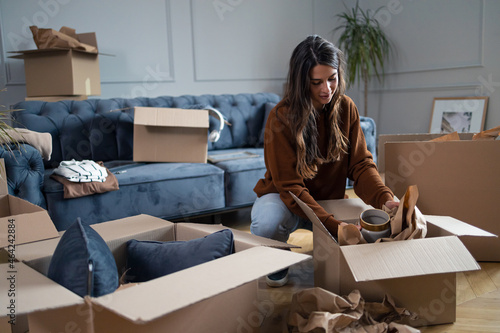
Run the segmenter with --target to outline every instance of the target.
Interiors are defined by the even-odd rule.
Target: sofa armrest
[[[375,121],[369,117],[360,116],[360,125],[362,129],[366,141],[367,149],[372,153],[375,164],[377,164],[377,150],[376,152],[377,144],[377,134]]]
[[[45,198],[42,192],[45,171],[42,157],[39,151],[30,145],[21,143],[19,148],[14,145],[10,145],[12,151],[9,151],[6,147],[0,146],[0,158],[3,158],[5,164],[9,194],[21,198],[46,209],[46,203]]]

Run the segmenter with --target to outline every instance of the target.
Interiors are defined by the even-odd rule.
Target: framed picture
[[[482,131],[484,126],[488,97],[452,97],[450,98],[434,98],[430,127],[429,133],[449,133],[453,132],[464,133],[476,133]]]

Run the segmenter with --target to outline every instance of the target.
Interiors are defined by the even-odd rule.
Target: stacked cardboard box
[[[38,100],[55,101],[65,99],[81,100],[86,98],[91,95],[101,95],[101,90],[99,64],[99,54],[94,52],[89,52],[84,50],[69,48],[47,48],[45,49],[23,50],[13,52],[18,53],[10,58],[24,59],[24,65],[26,82],[27,100]],[[97,41],[95,33],[82,33],[76,35],[79,41],[86,44],[97,47]]]
[[[380,159],[385,161],[382,171],[385,171],[385,182],[397,196],[401,196],[409,185],[417,185],[420,193],[418,206],[424,214],[439,215],[449,215],[490,232],[495,235],[500,235],[500,226],[497,215],[498,201],[500,197],[500,178],[498,174],[498,166],[500,162],[500,140],[472,140],[472,133],[460,134],[460,140],[439,142],[429,141],[441,135],[434,134],[380,135],[380,147],[384,154]],[[500,261],[500,239],[496,237],[481,238],[463,236],[462,240],[477,261]]]

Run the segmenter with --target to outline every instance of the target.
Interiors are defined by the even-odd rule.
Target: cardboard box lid
[[[152,126],[175,127],[184,127],[205,128],[209,127],[209,118],[208,110],[189,109],[169,108],[139,107],[134,107],[134,124],[137,125]]]
[[[83,299],[77,295],[59,285],[45,276],[35,271],[23,263],[16,262],[14,267],[10,266],[12,264],[0,264],[0,291],[0,304],[2,304],[0,311],[0,317],[8,316],[10,312],[7,306],[14,300],[16,316],[26,314],[43,309],[58,308],[83,303]],[[8,278],[12,276],[15,287],[12,291],[16,294],[10,297],[8,291],[12,282]]]
[[[251,246],[265,246],[283,249],[300,248],[300,246],[293,245],[263,237],[257,236],[241,230],[231,229],[236,242],[244,243],[241,245],[248,245],[243,248],[247,248]],[[179,234],[183,232],[183,229],[187,229],[191,232],[203,232],[204,234],[213,233],[223,229],[229,228],[221,224],[203,224],[193,223],[179,222],[175,224],[176,226],[176,234]],[[201,233],[198,237],[202,237]]]
[[[45,48],[43,49],[36,49],[26,50],[10,51],[7,53],[17,53],[17,55],[11,56],[9,58],[25,59],[26,55],[36,54],[40,54],[54,52],[66,52],[73,51],[86,54],[93,55],[103,54],[102,53],[90,52],[82,49],[70,48]],[[88,33],[82,33],[76,34],[80,42],[97,48],[97,40],[95,32],[90,32]]]
[[[4,160],[0,158],[0,199],[3,204],[9,207],[2,207],[2,211],[9,212],[9,216],[0,216],[0,248],[12,245],[19,245],[44,239],[59,237],[59,235],[55,227],[46,210],[40,207],[20,198],[12,196],[8,194],[8,186],[6,177],[4,173],[6,169],[4,164]],[[9,220],[14,220],[13,224],[14,228],[9,227]],[[14,238],[9,238],[9,234],[14,236]],[[10,233],[11,229],[13,233]]]
[[[449,216],[424,215],[426,221],[457,236],[469,236],[492,237],[498,237],[498,236],[489,232]]]
[[[480,267],[467,249],[456,235],[453,236],[428,238],[410,240],[341,246],[339,247],[356,281],[366,281],[424,275],[475,270],[480,269]],[[359,219],[359,214],[367,208],[374,208],[365,204],[360,198],[352,199],[331,200],[317,202],[329,212],[332,212],[337,219],[344,221],[351,221]],[[295,196],[292,196],[304,211],[313,224],[335,241],[314,213],[312,209]],[[442,218],[434,215],[431,220],[450,226],[450,218]],[[479,233],[473,228],[465,228],[463,221],[461,231],[469,233]],[[479,237],[489,233],[480,233]]]
[[[467,271],[480,269],[480,267],[464,245],[455,235],[446,237],[426,238],[420,239],[355,245],[351,246],[341,246],[340,248],[354,277],[357,282],[424,275]]]
[[[137,323],[144,323],[161,317],[172,312],[238,287],[270,273],[311,258],[309,255],[302,254],[265,247],[255,247],[250,249],[227,256],[184,270],[117,292],[111,297],[102,297],[94,299],[94,303],[98,304],[116,313],[121,316]],[[180,284],[184,288],[179,288]]]

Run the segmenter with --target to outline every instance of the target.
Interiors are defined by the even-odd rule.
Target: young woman
[[[340,199],[344,198],[347,178],[354,180],[354,191],[364,202],[380,209],[384,204],[390,208],[397,206],[393,199],[393,192],[383,184],[371,154],[367,149],[365,139],[360,124],[358,111],[353,101],[345,95],[344,64],[343,53],[332,44],[318,35],[308,37],[297,46],[291,55],[287,84],[283,98],[270,113],[265,130],[264,155],[267,170],[263,179],[259,180],[254,189],[257,195],[251,214],[251,232],[257,235],[286,242],[290,234],[298,228],[311,228],[311,223],[289,193],[293,193],[312,209],[332,235],[336,235],[340,221],[323,209],[315,200]],[[269,286],[281,286],[287,282],[287,270],[268,276]]]

